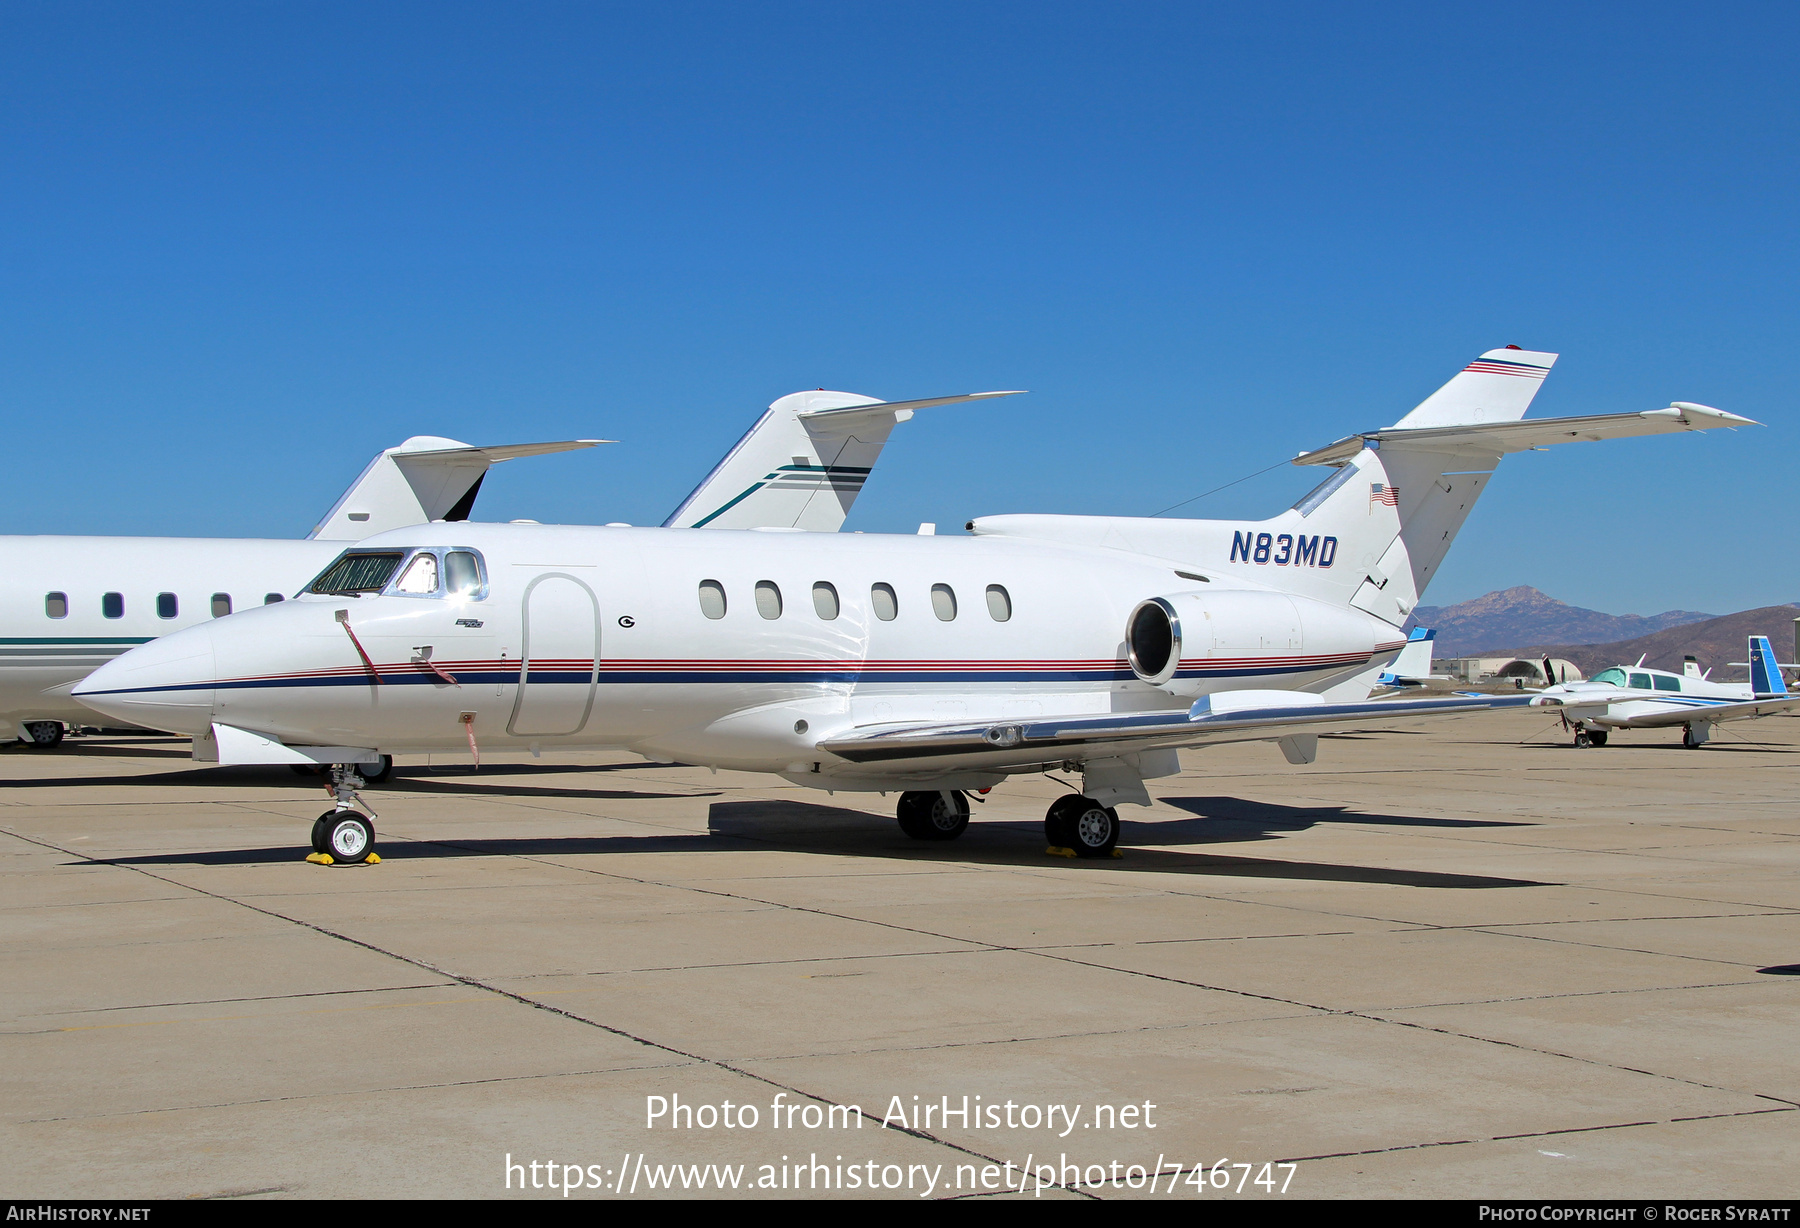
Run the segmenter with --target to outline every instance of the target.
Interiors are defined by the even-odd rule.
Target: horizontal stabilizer
[[[507,460],[592,447],[607,440],[579,440],[477,447],[446,438],[420,436],[379,453],[309,535],[309,539],[352,541],[397,528],[440,520],[467,520],[489,465]]]
[[[1344,465],[1366,448],[1414,448],[1426,451],[1465,451],[1499,455],[1542,448],[1556,444],[1760,424],[1752,420],[1699,404],[1676,402],[1668,408],[1642,412],[1506,422],[1411,428],[1394,427],[1348,437],[1323,448],[1300,454],[1291,462],[1297,465]]]
[[[852,763],[919,767],[940,764],[976,767],[1010,767],[1237,741],[1274,740],[1287,736],[1379,728],[1528,704],[1532,696],[1456,696],[1332,703],[1313,693],[1290,691],[1235,691],[1204,696],[1186,712],[1110,715],[1002,723],[925,725],[855,732],[823,741],[819,748]]]

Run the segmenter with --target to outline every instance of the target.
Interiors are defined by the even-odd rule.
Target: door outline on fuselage
[[[520,670],[515,701],[506,728],[508,735],[523,737],[553,737],[570,736],[583,730],[591,716],[596,696],[601,634],[599,603],[593,589],[580,578],[565,572],[546,572],[532,579],[526,587],[521,598],[521,625]],[[565,580],[576,586],[587,596],[593,613],[592,648],[587,694],[579,719],[571,729],[551,732],[541,730],[521,732],[516,727],[524,711],[531,669],[531,597],[540,585],[551,580]]]

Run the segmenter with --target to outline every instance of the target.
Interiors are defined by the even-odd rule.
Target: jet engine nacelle
[[[1137,677],[1174,695],[1189,696],[1236,689],[1301,688],[1366,668],[1378,642],[1392,636],[1392,628],[1361,612],[1294,595],[1253,590],[1222,590],[1214,592],[1187,592],[1149,598],[1139,603],[1128,618],[1125,639],[1128,660]]]

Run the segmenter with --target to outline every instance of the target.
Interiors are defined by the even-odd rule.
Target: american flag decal
[[[1370,483],[1370,505],[1380,504],[1397,508],[1398,494],[1398,488],[1380,483]]]

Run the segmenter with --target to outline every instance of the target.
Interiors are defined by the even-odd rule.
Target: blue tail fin
[[[1765,636],[1749,636],[1749,663],[1751,688],[1754,695],[1786,695],[1788,691],[1769,639]]]

